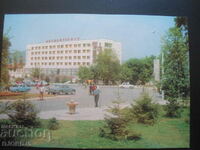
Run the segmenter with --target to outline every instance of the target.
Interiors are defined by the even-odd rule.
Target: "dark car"
[[[55,85],[50,85],[47,89],[48,94],[70,94],[74,95],[76,92],[76,90],[75,89],[68,86],[68,85],[54,84]]]

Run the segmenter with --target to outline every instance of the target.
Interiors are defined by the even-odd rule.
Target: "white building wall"
[[[94,63],[95,58],[93,58],[93,54],[94,50],[96,50],[98,55],[99,51],[99,50],[103,50],[108,47],[105,47],[105,43],[111,43],[112,45],[111,49],[116,53],[118,57],[120,62],[121,62],[121,43],[113,41],[113,40],[102,39],[99,39],[95,40],[74,40],[55,42],[49,41],[44,43],[34,44],[27,45],[26,56],[26,63],[25,68],[28,69],[38,67],[42,69],[78,69],[81,65],[85,66],[89,66]],[[97,48],[94,47],[94,42],[98,43],[97,44]]]

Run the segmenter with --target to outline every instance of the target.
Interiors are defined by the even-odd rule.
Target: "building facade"
[[[43,43],[27,45],[26,52],[26,62],[25,69],[26,73],[30,73],[31,69],[36,68],[40,68],[44,74],[56,74],[73,76],[77,75],[78,69],[81,66],[89,66],[95,63],[97,56],[100,52],[105,50],[108,49],[112,49],[115,53],[121,64],[121,43],[111,40],[104,39],[90,40],[81,40],[78,38],[63,38],[65,39],[49,40]]]

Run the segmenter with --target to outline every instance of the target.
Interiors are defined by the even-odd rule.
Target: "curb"
[[[44,100],[55,98],[60,98],[64,97],[67,98],[71,96],[66,95],[62,96],[64,95],[60,95],[58,96],[54,96],[44,97]],[[20,100],[18,99],[8,99],[6,100],[0,100],[0,102],[14,101]],[[38,96],[37,98],[28,98],[25,100],[40,100]],[[41,101],[42,101],[42,100],[41,99]]]

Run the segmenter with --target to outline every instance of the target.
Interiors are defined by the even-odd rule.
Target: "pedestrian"
[[[90,83],[89,90],[89,94],[92,95],[92,85]]]
[[[95,107],[98,107],[99,98],[100,94],[100,90],[98,86],[95,86],[95,90],[93,92],[95,104]]]
[[[44,93],[44,89],[43,85],[41,85],[39,91],[40,89],[40,100],[45,100],[43,99]]]

